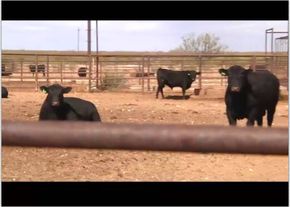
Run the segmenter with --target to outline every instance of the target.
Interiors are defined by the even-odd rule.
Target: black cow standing
[[[79,77],[86,77],[87,73],[87,68],[85,67],[81,67],[78,69],[78,73]]]
[[[2,86],[2,98],[8,98],[8,92],[7,88]]]
[[[191,71],[174,71],[166,69],[159,68],[157,71],[157,78],[158,86],[156,94],[156,97],[157,99],[160,91],[163,99],[164,98],[163,89],[165,86],[166,85],[170,87],[171,89],[174,87],[182,87],[183,99],[185,99],[185,91],[190,88],[192,83],[195,81],[196,77],[196,75],[200,75],[200,72],[197,72],[193,70]]]
[[[7,65],[3,64],[1,66],[1,75],[4,76],[8,76],[12,75],[12,72],[10,72],[6,71],[6,66]]]
[[[39,72],[43,73],[43,76],[45,76],[45,65],[43,64],[39,65],[37,67],[37,72]],[[36,72],[36,65],[29,65],[29,68],[33,75],[34,77],[34,73]]]
[[[274,115],[276,107],[279,97],[279,81],[275,75],[268,71],[258,71],[254,72],[251,69],[247,70],[240,66],[235,65],[227,69],[219,69],[219,73],[224,76],[228,76],[228,86],[226,90],[225,98],[227,117],[230,125],[236,125],[237,119],[247,118],[247,126],[253,126],[256,120],[259,127],[263,125],[263,117],[267,112],[267,116],[268,126],[272,125]]]
[[[71,91],[72,87],[63,87],[58,84],[54,84],[48,87],[42,86],[39,88],[44,91],[48,94],[42,106],[40,111],[39,120],[59,120],[80,121],[101,121],[100,116],[94,104],[88,101],[73,97],[64,97],[63,94]]]

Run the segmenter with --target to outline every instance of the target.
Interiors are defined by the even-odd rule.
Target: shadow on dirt
[[[174,95],[172,96],[168,95],[170,96],[166,96],[165,99],[181,100],[184,100],[182,95],[180,96]],[[191,95],[185,95],[185,100],[188,100],[189,99]]]

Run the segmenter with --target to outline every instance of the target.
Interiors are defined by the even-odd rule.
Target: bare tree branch
[[[190,33],[182,37],[182,44],[178,47],[171,51],[185,51],[190,52],[209,53],[216,53],[223,52],[228,48],[227,46],[220,43],[220,38],[216,36],[213,34],[208,33],[202,34],[197,37],[195,37],[194,33]]]

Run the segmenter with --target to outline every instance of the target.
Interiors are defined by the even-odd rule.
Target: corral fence
[[[202,73],[192,85],[192,89],[203,89],[219,87],[225,87],[228,80],[217,72],[220,67],[226,68],[236,64],[247,68],[251,67],[254,70],[271,70],[280,80],[281,86],[288,90],[288,53],[255,54],[201,54],[158,54],[126,55],[118,53],[106,54],[99,53],[99,55],[92,54],[90,58],[87,54],[71,53],[61,53],[57,54],[45,53],[26,53],[2,52],[2,83],[10,88],[16,88],[26,90],[31,89],[38,90],[40,85],[46,85],[56,83],[73,86],[76,90],[87,91],[101,90],[132,91],[147,92],[157,90],[156,72],[159,67],[175,70],[196,70]],[[34,74],[31,70],[32,65],[44,65],[45,69],[45,75],[40,70]],[[86,68],[82,71],[82,76],[78,76],[79,68]]]

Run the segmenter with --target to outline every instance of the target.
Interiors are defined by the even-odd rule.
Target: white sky
[[[98,21],[99,27],[99,51],[169,51],[179,46],[181,42],[181,37],[192,32],[197,35],[208,32],[213,33],[219,37],[221,42],[226,45],[230,51],[264,51],[265,43],[265,30],[272,27],[276,31],[288,31],[288,21]],[[77,29],[80,28],[80,36],[79,40],[80,50],[87,50],[87,21],[2,21],[2,49],[48,50],[77,50],[78,34]],[[96,21],[91,21],[92,29],[92,50],[95,51],[96,45]],[[283,35],[276,35],[273,37],[285,36]]]

